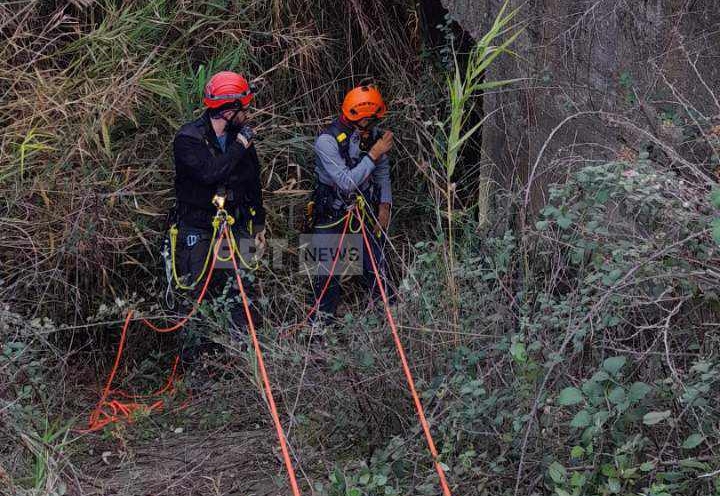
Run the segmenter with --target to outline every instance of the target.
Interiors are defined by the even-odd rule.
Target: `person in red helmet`
[[[217,210],[212,200],[218,195],[224,198],[224,209],[236,220],[231,229],[246,260],[253,246],[262,248],[265,244],[265,217],[260,178],[260,165],[254,144],[255,133],[248,123],[248,109],[254,95],[247,81],[242,75],[227,70],[213,75],[205,86],[203,102],[206,110],[198,119],[182,126],[174,138],[173,147],[175,166],[176,215],[178,234],[175,254],[177,271],[184,285],[192,285],[195,295],[201,286],[206,258],[211,246],[213,229],[212,222]],[[213,278],[211,295],[228,292],[231,299],[230,318],[237,332],[246,325],[244,310],[239,298],[239,292],[229,271],[220,271]],[[189,346],[195,352],[197,347]]]
[[[392,195],[388,154],[393,145],[393,134],[390,130],[380,131],[376,126],[386,113],[386,106],[379,89],[370,85],[362,85],[348,92],[343,101],[340,114],[329,126],[321,131],[315,142],[315,170],[317,179],[313,202],[313,248],[317,254],[322,252],[318,249],[327,239],[331,239],[343,229],[339,222],[359,196],[363,197],[367,209],[368,231],[376,234],[371,240],[373,254],[384,279],[387,272],[383,249],[386,240],[385,234],[389,226]],[[328,283],[329,274],[319,273],[314,280],[314,296],[319,299],[319,317],[312,323],[327,323],[332,320],[341,297],[339,277],[335,274]],[[376,284],[369,255],[363,247],[363,270],[365,283],[374,298],[379,298],[379,289]],[[320,267],[331,267],[332,260],[321,260]],[[315,326],[321,334],[322,326]],[[327,290],[323,295],[321,290],[327,286]]]

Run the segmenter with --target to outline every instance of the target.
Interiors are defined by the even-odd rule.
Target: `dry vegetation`
[[[226,351],[207,358],[185,377],[166,411],[90,434],[81,432],[115,348],[122,314],[131,306],[149,315],[159,314],[163,283],[158,251],[165,212],[172,202],[171,138],[178,126],[199,111],[199,95],[208,74],[226,68],[247,72],[258,87],[257,125],[272,237],[295,237],[306,192],[312,185],[310,139],[334,115],[340,94],[354,83],[371,78],[390,96],[391,113],[385,125],[397,133],[393,170],[396,202],[391,251],[402,304],[396,311],[454,495],[709,495],[718,494],[718,307],[719,196],[709,170],[720,142],[711,117],[685,116],[679,103],[676,127],[688,132],[687,146],[656,160],[647,150],[618,150],[617,161],[606,163],[573,158],[563,181],[550,190],[548,206],[533,219],[508,222],[527,202],[525,191],[497,191],[493,222],[486,222],[486,206],[447,202],[472,165],[448,152],[447,136],[461,136],[463,114],[448,96],[443,65],[423,42],[421,16],[414,2],[235,1],[59,2],[32,0],[0,4],[0,123],[0,302],[0,492],[10,494],[287,494],[286,481],[262,398],[252,355],[236,351],[227,338],[222,302],[205,307],[188,332],[210,334]],[[278,337],[302,317],[308,299],[307,284],[288,268],[261,270],[258,285],[264,349],[305,494],[336,496],[441,494],[401,374],[388,328],[360,295],[347,301],[345,319],[320,357],[309,353],[301,339]],[[138,327],[132,333],[118,383],[136,391],[149,391],[165,379],[176,343],[174,336],[150,336]],[[641,126],[609,115],[609,121],[634,134]],[[540,160],[528,178],[546,173]]]

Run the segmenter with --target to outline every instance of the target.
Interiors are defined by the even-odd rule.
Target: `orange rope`
[[[164,404],[162,398],[149,405],[133,402],[121,402],[117,400],[107,400],[112,393],[131,399],[150,398],[174,390],[173,386],[180,357],[176,358],[170,377],[164,387],[149,395],[132,395],[119,391],[112,391],[111,386],[117,372],[125,345],[128,330],[132,320],[133,310],[129,310],[122,329],[120,340],[114,363],[99,401],[91,415],[88,429],[80,432],[89,432],[101,429],[107,425],[122,420],[132,422],[134,413],[138,411],[150,412],[163,409]],[[251,335],[263,382],[265,395],[276,430],[294,496],[301,496],[293,466],[291,461],[286,439],[279,417],[250,310],[246,293],[243,286],[234,252],[231,249],[231,258],[248,322],[248,327]],[[141,322],[156,332],[165,333],[175,331],[183,327],[195,312],[205,296],[215,267],[220,243],[216,243],[210,268],[204,285],[192,310],[183,318],[173,325],[165,328],[157,327],[144,318],[140,318]],[[224,238],[230,239],[227,225],[223,224],[219,242]],[[350,218],[349,213],[346,225]]]
[[[157,397],[168,391],[174,392],[174,385],[179,359],[177,355],[171,373],[164,387],[155,392],[148,395],[138,395],[112,390],[111,386],[116,374],[124,348],[129,327],[132,320],[133,310],[129,310],[122,329],[120,341],[113,366],[100,399],[90,416],[88,429],[83,432],[89,432],[99,430],[112,423],[122,420],[132,422],[134,414],[139,411],[151,412],[163,408],[164,400],[158,400],[150,405],[146,405],[134,402],[124,403],[117,400],[108,401],[108,397],[114,394],[130,399],[145,399]],[[193,307],[187,315],[171,326],[163,328],[156,326],[144,317],[139,320],[153,331],[160,333],[174,332],[183,327],[196,312],[205,296],[212,278],[219,249],[220,243],[215,243],[213,255],[210,267],[202,289]],[[181,408],[188,406],[184,403]],[[223,237],[222,232],[219,238]]]
[[[223,232],[221,231],[216,242],[214,244],[214,248],[213,255],[206,279],[199,295],[193,307],[187,315],[169,327],[162,328],[155,325],[145,318],[141,318],[141,322],[146,326],[158,333],[168,333],[177,331],[187,323],[197,311],[205,296],[212,278],[222,239],[224,236]]]
[[[231,258],[235,275],[239,288],[248,325],[248,329],[252,340],[265,392],[265,395],[275,427],[292,490],[294,496],[301,496],[288,448],[285,436],[274,399],[268,375],[265,366],[259,342],[250,310],[247,296],[245,292],[235,256],[234,251],[230,250]],[[228,227],[224,226],[225,235],[229,237],[228,231]]]
[[[358,215],[365,246],[368,252],[376,281],[380,290],[389,324],[391,328],[396,347],[402,363],[402,367],[412,396],[414,401],[418,416],[425,435],[430,452],[433,458],[434,464],[440,480],[440,483],[444,496],[452,496],[446,479],[445,471],[440,464],[439,455],[435,446],[430,430],[429,424],[425,416],[424,410],[418,394],[416,390],[414,380],[410,370],[408,362],[394,319],[390,310],[389,304],[383,281],[381,280],[373,251],[369,241],[362,217]]]
[[[134,402],[122,402],[115,399],[109,400],[109,396],[116,395],[131,399],[147,399],[157,397],[169,391],[174,393],[174,384],[180,356],[176,356],[171,373],[167,380],[165,385],[153,393],[146,395],[131,394],[118,390],[113,390],[111,386],[117,372],[124,349],[128,330],[132,320],[133,310],[129,310],[122,329],[120,341],[113,366],[107,380],[100,399],[90,416],[88,428],[79,432],[91,432],[99,430],[109,424],[124,420],[132,424],[136,412],[142,412],[149,413],[155,410],[163,410],[164,402],[161,398],[150,405]]]
[[[288,337],[300,328],[307,324],[313,314],[317,311],[322,300],[329,287],[332,280],[342,247],[344,239],[348,231],[349,225],[356,207],[352,207],[354,208],[346,214],[346,218],[343,227],[339,240],[337,250],[334,256],[326,282],[310,311],[302,321],[285,332],[281,337]]]

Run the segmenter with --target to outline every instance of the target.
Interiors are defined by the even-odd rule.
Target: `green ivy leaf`
[[[701,444],[704,440],[704,436],[698,433],[694,433],[689,436],[682,444],[682,448],[687,449],[691,449],[695,448]]]
[[[358,488],[351,488],[347,490],[346,495],[347,496],[362,496],[362,491]]]
[[[631,403],[637,402],[645,398],[645,397],[651,390],[650,386],[643,382],[634,382],[631,386],[629,392],[628,398]]]
[[[558,403],[562,406],[571,406],[579,403],[583,400],[583,396],[581,391],[574,387],[567,387],[560,392],[558,399]]]
[[[588,411],[583,409],[578,412],[571,421],[570,426],[574,428],[583,428],[589,426],[591,423],[591,417]]]
[[[564,466],[563,466],[555,460],[548,468],[548,472],[552,480],[556,483],[561,484],[565,482],[567,478],[567,472]]]
[[[626,398],[625,391],[622,387],[615,387],[610,393],[608,397],[611,403],[617,405],[624,402]]]
[[[603,362],[602,366],[605,371],[612,375],[616,376],[622,368],[626,362],[626,357],[622,356],[617,356],[608,358]]]
[[[650,412],[644,415],[643,420],[644,425],[654,425],[669,418],[672,413],[668,410],[664,411],[656,411]]]

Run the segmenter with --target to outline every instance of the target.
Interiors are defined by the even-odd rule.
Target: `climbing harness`
[[[220,223],[220,217],[215,217],[212,222],[213,231],[211,237],[211,242],[201,270],[197,277],[189,285],[184,283],[178,275],[176,259],[177,241],[179,230],[176,224],[172,225],[169,231],[169,240],[170,249],[169,260],[173,279],[175,283],[175,287],[182,290],[192,290],[205,276],[217,236]],[[199,234],[191,234],[197,239],[186,239],[186,244],[191,247],[199,241]]]
[[[177,289],[188,291],[193,290],[205,277],[212,254],[218,239],[220,223],[223,219],[231,226],[235,223],[235,219],[224,210],[225,197],[217,195],[213,198],[213,203],[218,209],[218,214],[212,219],[212,233],[208,250],[201,270],[194,280],[188,284],[179,277],[176,258],[178,237],[180,230],[175,223],[169,228],[168,241],[163,247],[162,255],[166,273],[167,287],[165,293],[169,308],[174,308],[174,299],[172,295],[172,284]],[[256,259],[252,264],[247,261],[240,251],[232,229],[230,232],[228,246],[235,251],[240,261],[245,268],[251,271],[257,270],[261,263]],[[201,235],[193,233],[187,235],[185,240],[186,246],[191,247],[198,243],[201,239]],[[229,262],[231,258],[218,256],[218,261]],[[169,303],[172,297],[172,305]]]

